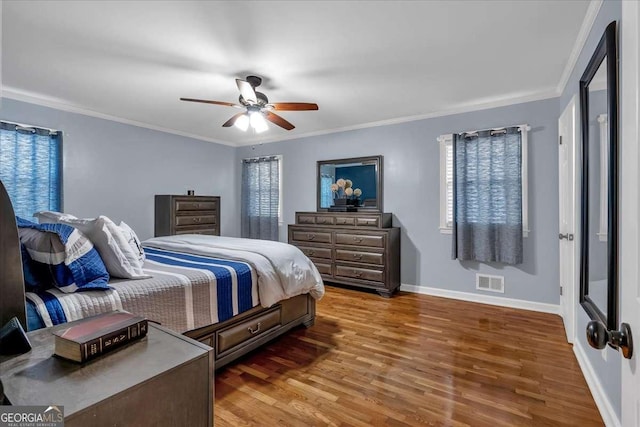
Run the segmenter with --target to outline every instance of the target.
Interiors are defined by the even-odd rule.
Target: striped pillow
[[[41,286],[45,288],[52,284],[65,293],[69,293],[81,290],[109,289],[108,283],[109,275],[103,262],[90,240],[81,232],[70,226],[63,224],[37,224],[17,217],[17,222],[21,242],[31,259],[31,266],[35,272]]]

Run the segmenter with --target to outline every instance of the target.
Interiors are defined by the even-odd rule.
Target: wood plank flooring
[[[316,323],[310,329],[299,328],[241,359],[236,363],[215,373],[215,426],[302,426],[321,425],[344,426],[403,426],[426,425],[462,426],[603,426],[602,421],[570,346],[566,342],[560,316],[484,305],[402,292],[388,300],[377,295],[328,286],[325,298],[318,303]]]

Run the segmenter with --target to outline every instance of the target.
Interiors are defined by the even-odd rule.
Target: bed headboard
[[[0,327],[13,317],[17,317],[23,328],[27,330],[26,320],[25,291],[20,246],[14,210],[3,183],[0,180]]]

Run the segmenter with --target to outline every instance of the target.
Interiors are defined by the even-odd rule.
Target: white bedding
[[[199,235],[178,235],[153,238],[143,242],[143,246],[241,261],[247,262],[256,270],[258,277],[258,288],[260,303],[263,307],[269,307],[278,302],[301,294],[308,293],[317,300],[321,299],[324,294],[324,287],[322,279],[314,264],[297,248],[289,244],[272,241]]]

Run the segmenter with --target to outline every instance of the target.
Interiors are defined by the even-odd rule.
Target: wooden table
[[[53,356],[54,338],[50,332],[65,325],[39,330],[27,333],[34,349],[25,354],[0,358],[0,378],[3,384],[5,396],[12,405],[63,405],[66,427],[81,426],[148,426],[213,426],[213,386],[214,358],[212,349],[202,343],[150,323],[146,337],[82,365]]]

